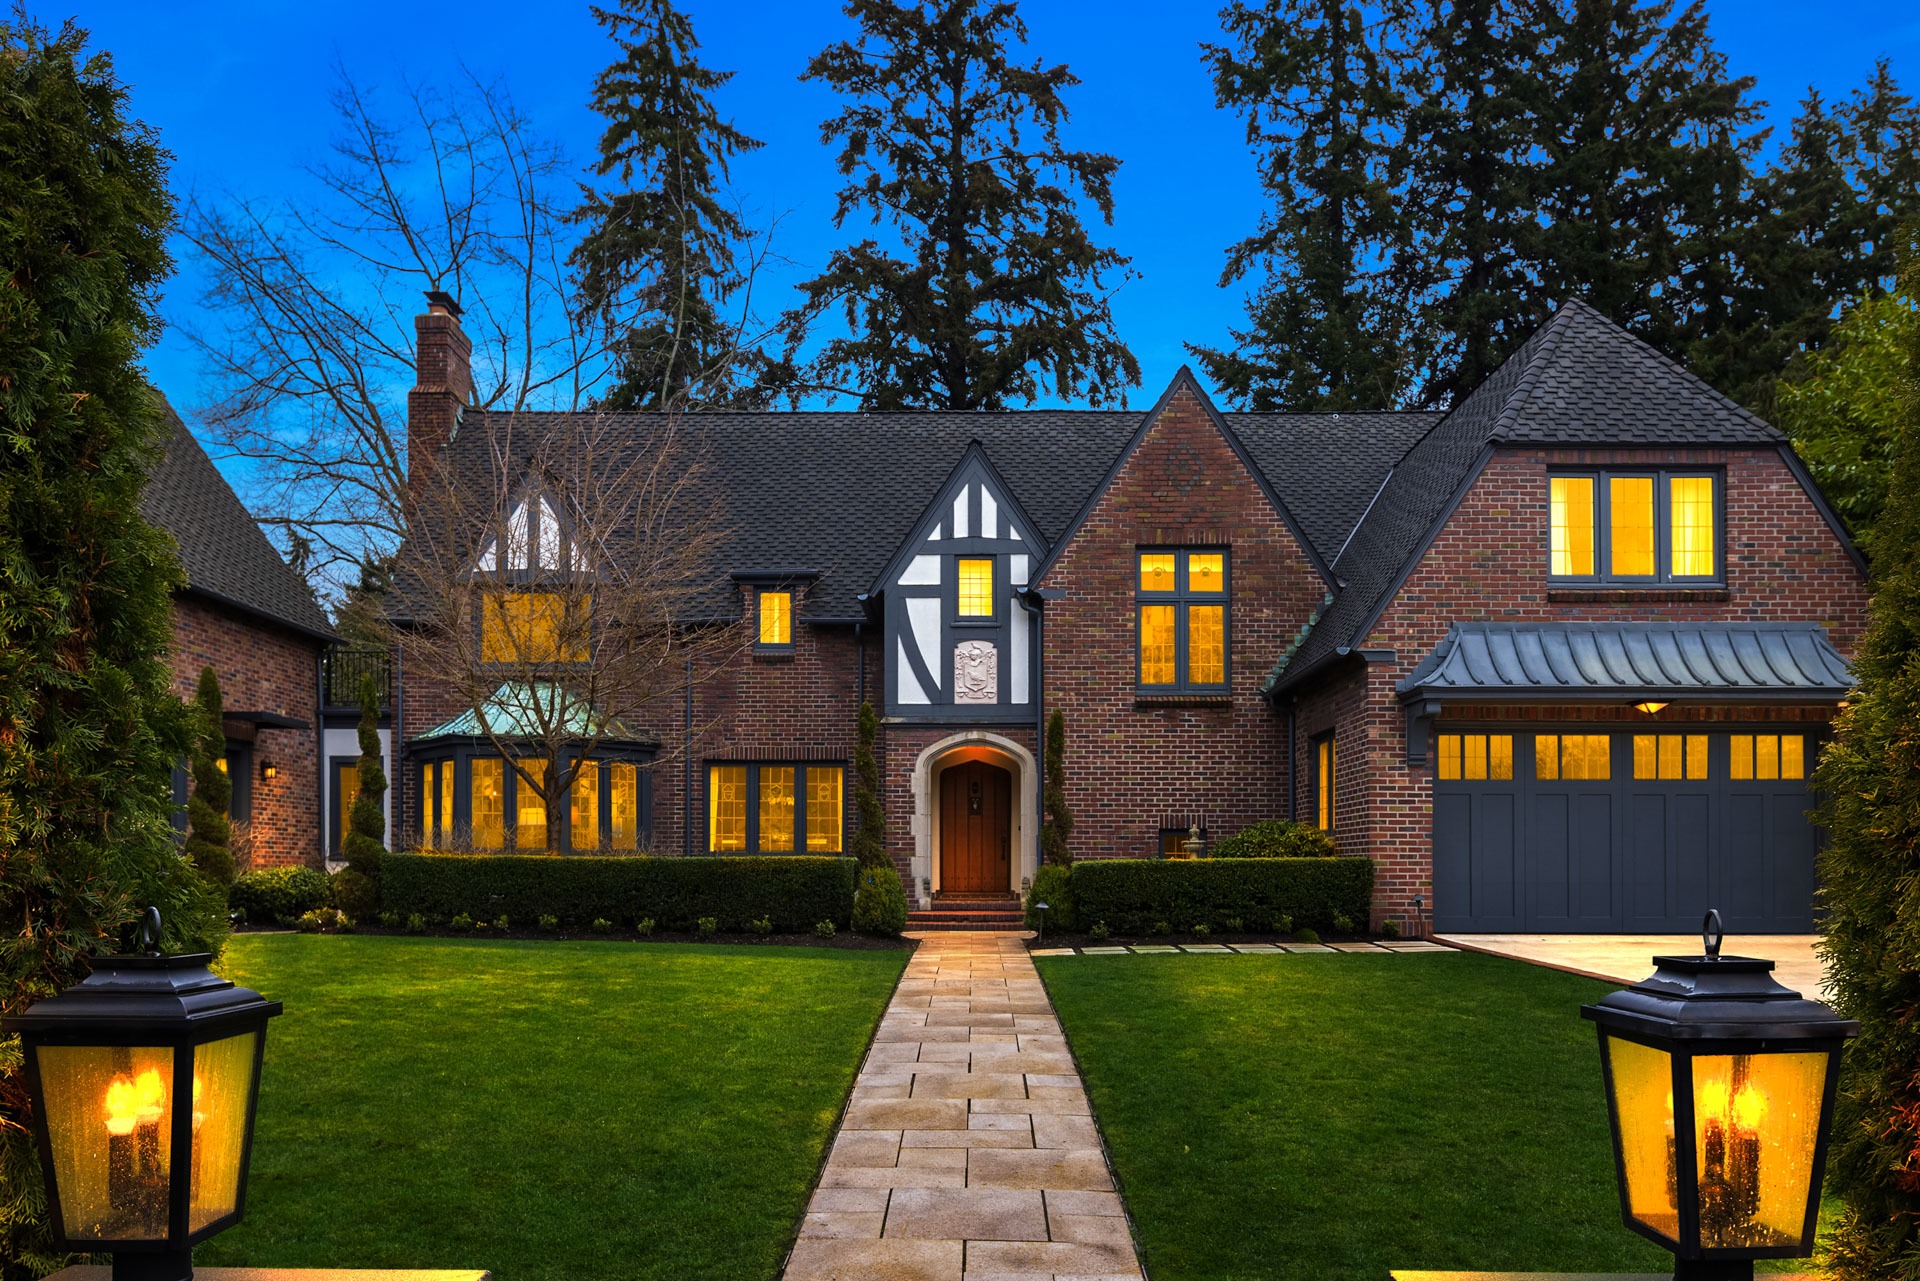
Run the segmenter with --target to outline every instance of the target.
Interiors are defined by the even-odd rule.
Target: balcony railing
[[[380,650],[337,648],[326,653],[324,669],[324,702],[329,709],[357,709],[360,702],[360,688],[364,677],[371,675],[379,692],[379,705],[382,710],[390,710],[392,702],[392,667],[390,651]]]

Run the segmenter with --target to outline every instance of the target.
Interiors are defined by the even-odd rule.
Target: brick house
[[[606,828],[615,809],[644,816],[634,843],[661,853],[835,851],[845,848],[855,711],[868,698],[882,717],[880,756],[890,849],[911,898],[923,911],[1015,896],[1037,869],[1042,722],[1056,708],[1067,720],[1066,782],[1078,858],[1155,857],[1198,825],[1210,839],[1263,819],[1292,817],[1330,829],[1343,851],[1378,863],[1374,916],[1461,930],[1690,929],[1710,902],[1741,930],[1806,930],[1812,921],[1812,831],[1805,781],[1864,623],[1868,587],[1861,558],[1780,433],[1576,302],[1565,306],[1488,382],[1449,413],[1222,414],[1185,369],[1149,410],[1002,413],[695,413],[682,422],[709,446],[730,511],[724,615],[758,639],[718,672],[688,683],[684,707],[662,708],[626,752],[636,796],[588,798]],[[484,745],[453,731],[464,714],[421,681],[401,695],[400,823],[408,839],[444,844],[500,804]],[[419,322],[421,380],[410,401],[412,457],[470,466],[486,448],[490,415],[464,406],[470,383],[457,306],[440,294]],[[626,414],[617,425],[642,441],[662,420]]]
[[[168,656],[178,696],[193,699],[202,669],[211,664],[222,686],[227,770],[233,785],[230,812],[235,821],[236,853],[243,866],[321,865],[323,855],[321,773],[318,743],[323,658],[336,637],[309,586],[279,556],[183,422],[168,407],[166,444],[140,500],[143,516],[174,538],[188,582],[173,600],[173,641]],[[189,775],[183,765],[175,775],[176,823],[183,828]]]

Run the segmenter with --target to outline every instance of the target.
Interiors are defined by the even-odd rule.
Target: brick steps
[[[938,900],[931,909],[909,911],[908,928],[918,930],[1018,930],[1024,928],[1024,915],[1018,899],[981,899]]]

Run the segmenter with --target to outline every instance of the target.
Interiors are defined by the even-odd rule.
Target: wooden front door
[[[949,767],[941,774],[940,793],[941,890],[945,892],[1009,892],[1011,885],[1011,777],[1007,770],[982,762],[970,762]]]

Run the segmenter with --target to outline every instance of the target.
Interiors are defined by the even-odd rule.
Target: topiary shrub
[[[190,709],[197,728],[190,760],[193,786],[187,805],[189,827],[184,851],[197,870],[217,885],[230,885],[235,879],[235,867],[230,847],[231,835],[230,810],[232,783],[224,766],[225,740],[222,728],[222,694],[215,671],[209,664],[200,674],[197,692]]]
[[[849,851],[862,868],[891,868],[891,861],[885,851],[884,812],[881,799],[879,770],[874,750],[878,721],[870,702],[862,702],[856,724],[856,746],[854,756],[856,821]]]
[[[332,900],[337,906],[355,916],[366,918],[378,915],[378,898],[375,883],[354,867],[348,866],[330,876],[330,892]]]
[[[1310,858],[1333,857],[1338,851],[1330,835],[1321,829],[1291,820],[1268,820],[1253,824],[1214,843],[1207,852],[1207,856],[1218,859],[1255,858]]]
[[[364,916],[378,909],[382,861],[386,855],[383,803],[388,784],[381,760],[381,746],[378,731],[379,692],[371,672],[362,677],[359,693],[361,713],[358,729],[358,792],[349,816],[349,830],[342,839],[342,854],[349,867],[335,879],[336,903],[351,913]]]
[[[305,867],[280,867],[245,873],[237,878],[228,890],[228,907],[243,912],[249,923],[292,923],[305,913],[329,905],[330,882],[324,873]]]
[[[898,937],[906,928],[908,917],[908,905],[898,873],[890,863],[882,867],[863,867],[852,910],[852,927],[856,932],[877,937]]]
[[[1043,864],[1036,872],[1026,897],[1025,921],[1028,928],[1040,929],[1040,915],[1034,906],[1042,901],[1048,904],[1046,924],[1056,931],[1071,932],[1080,928],[1073,885],[1073,867],[1064,865]]]

